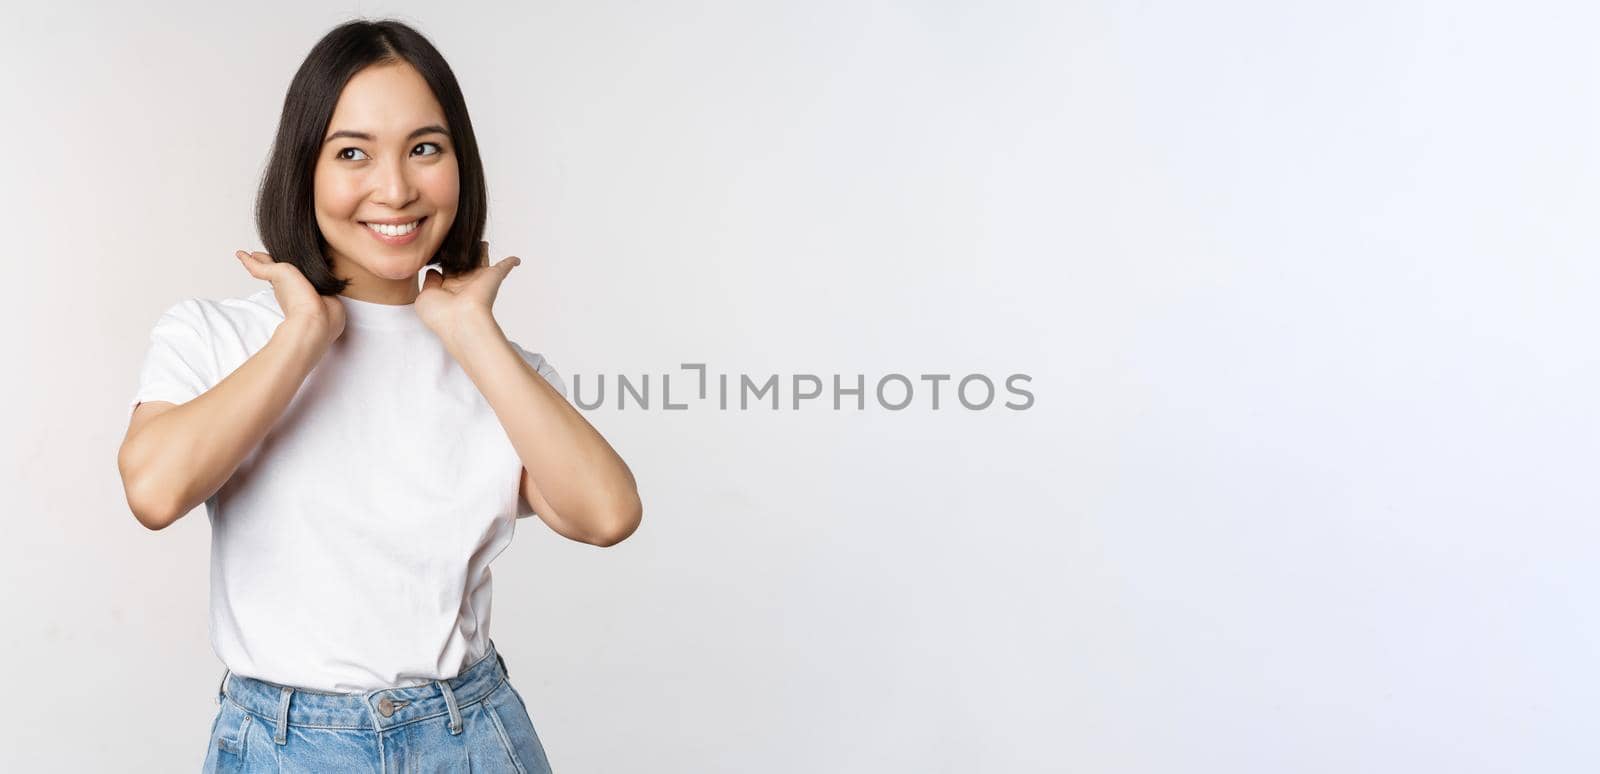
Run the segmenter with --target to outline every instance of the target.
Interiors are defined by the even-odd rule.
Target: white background
[[[208,527],[202,508],[163,532],[146,532],[128,512],[114,462],[150,326],[178,298],[236,296],[258,288],[231,253],[256,248],[252,202],[290,77],[315,40],[352,14],[400,16],[432,38],[462,81],[489,174],[492,254],[521,256],[495,307],[503,329],[568,377],[675,372],[686,361],[729,374],[1031,374],[1029,411],[916,402],[905,411],[792,409],[586,412],[637,473],[646,512],[640,531],[609,550],[566,541],[532,518],[495,564],[494,632],[558,772],[1457,772],[1590,770],[1596,758],[1597,411],[1596,15],[1580,3],[807,3],[219,4],[7,7],[0,34],[5,243],[3,493],[0,770],[168,772],[200,767],[221,669],[206,641]]]

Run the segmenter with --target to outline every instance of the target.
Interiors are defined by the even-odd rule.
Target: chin
[[[357,262],[364,270],[373,276],[390,280],[401,280],[413,278],[423,269],[427,256],[420,254],[413,256],[402,256],[366,253]]]
[[[406,262],[402,265],[393,261],[383,261],[369,270],[376,276],[391,280],[398,280],[415,279],[424,267],[425,263],[419,260]]]

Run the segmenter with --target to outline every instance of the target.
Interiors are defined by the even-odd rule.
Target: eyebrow
[[[371,133],[349,130],[339,130],[325,137],[324,144],[342,137],[348,137],[372,142],[374,138]],[[442,126],[435,124],[421,127],[414,130],[407,136],[407,140],[413,139],[423,135],[435,133],[442,134],[449,138],[449,132]]]

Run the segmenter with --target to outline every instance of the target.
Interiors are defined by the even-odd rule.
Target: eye
[[[336,153],[336,159],[352,161],[363,160],[345,155],[350,152],[359,153],[364,157],[365,153],[358,148],[352,147],[346,147]],[[426,146],[433,146],[436,150],[432,153],[417,154],[422,156],[440,155],[442,152],[442,145],[432,142],[419,143],[413,150]]]

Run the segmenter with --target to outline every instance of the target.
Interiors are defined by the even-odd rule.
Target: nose
[[[397,211],[404,209],[414,199],[416,189],[411,183],[405,160],[390,157],[380,164],[374,180],[373,196],[376,203]]]

